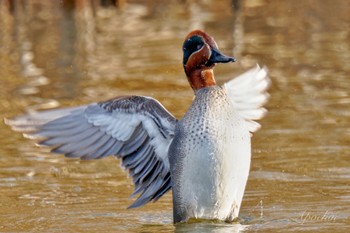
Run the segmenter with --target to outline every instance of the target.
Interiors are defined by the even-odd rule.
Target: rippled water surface
[[[127,199],[133,188],[130,180],[114,158],[92,161],[69,160],[60,155],[53,155],[43,148],[34,147],[32,142],[13,132],[1,121],[0,126],[0,232],[231,232],[347,232],[350,228],[350,31],[350,3],[346,0],[271,1],[267,0],[177,1],[120,1],[119,8],[101,5],[99,1],[19,1],[1,0],[0,8],[0,119],[35,109],[69,106],[102,100],[125,94],[147,95],[157,98],[177,117],[181,117],[190,104],[193,94],[183,73],[181,45],[189,30],[200,28],[214,36],[222,51],[237,58],[239,62],[215,67],[217,80],[222,83],[257,63],[268,66],[273,83],[270,90],[271,98],[267,106],[270,114],[261,121],[263,128],[253,136],[253,152],[251,172],[240,213],[241,218],[238,224],[210,223],[172,224],[171,192],[157,202],[139,209],[127,210],[133,199]]]

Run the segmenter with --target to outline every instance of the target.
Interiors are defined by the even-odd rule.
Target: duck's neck
[[[193,90],[196,91],[202,88],[206,87],[215,86],[216,84],[214,77],[213,69],[206,69],[202,70],[197,70],[193,71],[190,75],[187,76],[187,78]]]

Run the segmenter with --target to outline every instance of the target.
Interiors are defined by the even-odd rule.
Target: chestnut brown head
[[[185,72],[193,89],[197,90],[198,89],[210,85],[215,85],[214,77],[208,77],[214,67],[216,63],[225,63],[237,61],[234,57],[230,57],[223,54],[219,49],[214,39],[204,32],[200,30],[195,30],[188,34],[184,42],[183,47],[183,64]],[[209,73],[206,71],[211,71]]]

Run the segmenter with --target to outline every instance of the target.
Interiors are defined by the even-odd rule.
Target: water
[[[240,214],[240,224],[210,223],[172,224],[172,204],[170,192],[156,203],[151,203],[140,209],[126,210],[133,200],[127,199],[133,188],[130,180],[114,158],[92,161],[72,160],[48,153],[47,149],[34,147],[32,142],[15,133],[1,122],[0,155],[0,232],[75,232],[79,231],[122,232],[285,232],[289,231],[314,232],[344,232],[350,229],[350,136],[350,82],[348,78],[350,51],[349,11],[350,5],[347,0],[327,1],[272,1],[258,0],[236,1],[128,1],[119,8],[100,6],[98,1],[77,1],[75,5],[65,1],[16,1],[2,0],[0,6],[0,118],[9,117],[34,109],[79,105],[127,94],[146,95],[158,98],[177,118],[183,115],[192,99],[192,93],[183,74],[181,46],[184,38],[191,29],[200,28],[214,36],[222,51],[237,58],[239,63],[216,66],[217,82],[222,83],[257,63],[268,66],[273,84],[270,90],[269,115],[259,123],[264,127],[253,136],[253,154],[251,171]],[[231,2],[240,3],[239,7],[233,8]]]

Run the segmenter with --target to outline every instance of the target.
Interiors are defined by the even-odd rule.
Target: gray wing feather
[[[34,113],[12,119],[6,119],[5,123],[9,124],[16,131],[24,132],[27,137],[41,140],[38,144],[53,147],[52,152],[64,154],[68,157],[72,157],[84,159],[99,159],[111,155],[121,159],[122,164],[133,178],[135,189],[131,196],[139,194],[138,199],[128,208],[134,208],[144,205],[150,201],[156,201],[165,193],[171,189],[171,179],[167,154],[169,145],[173,138],[176,120],[159,102],[152,98],[137,96],[115,98],[111,100],[79,107],[56,110],[52,110]]]

